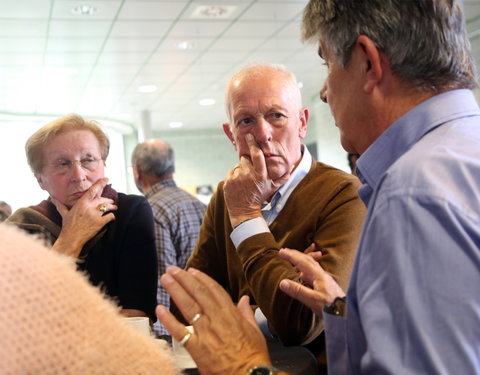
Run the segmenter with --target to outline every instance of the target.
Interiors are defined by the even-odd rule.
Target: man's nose
[[[327,86],[327,82],[325,82],[320,92],[320,98],[324,103],[328,103],[327,96],[328,87]]]
[[[272,139],[272,125],[262,117],[260,117],[257,121],[255,128],[255,132],[254,137],[255,137],[255,141],[260,144],[270,142]]]

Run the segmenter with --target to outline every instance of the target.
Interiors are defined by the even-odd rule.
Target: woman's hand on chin
[[[80,253],[85,243],[98,233],[107,223],[115,219],[114,214],[110,211],[114,211],[118,208],[114,203],[112,199],[102,197],[101,194],[108,181],[108,178],[102,178],[90,187],[87,191],[70,209],[53,197],[52,202],[56,207],[62,218],[62,229],[58,238],[52,248],[58,252],[77,257]]]

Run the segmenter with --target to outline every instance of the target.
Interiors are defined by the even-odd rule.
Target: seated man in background
[[[173,178],[175,167],[174,151],[168,143],[155,139],[151,139],[136,146],[132,155],[132,163],[135,182],[137,187],[146,197],[152,208],[155,224],[155,234],[159,275],[165,273],[167,267],[173,265],[183,268],[192,252],[195,246],[203,217],[206,209],[205,205],[196,198],[177,186]],[[157,292],[157,303],[169,307],[170,298],[159,281]],[[157,320],[153,327],[158,336],[169,334]]]
[[[359,234],[363,220],[364,207],[357,194],[358,179],[337,169],[315,161],[301,141],[307,132],[308,110],[302,106],[301,95],[294,75],[281,66],[270,64],[257,64],[241,70],[232,77],[227,86],[226,103],[229,119],[222,127],[239,155],[240,162],[219,185],[208,207],[196,248],[186,265],[203,271],[212,277],[226,289],[236,303],[242,295],[249,295],[253,305],[258,305],[255,316],[264,324],[263,331],[276,336],[286,345],[309,345],[313,352],[318,353],[323,350],[322,321],[308,307],[284,294],[278,287],[282,279],[300,280],[300,272],[288,262],[278,258],[278,250],[283,247],[302,249],[322,249],[320,262],[343,288],[347,286]],[[257,149],[265,165],[264,176],[273,186],[256,186],[257,172],[252,165],[251,148]],[[272,189],[272,194],[265,198],[257,189]]]

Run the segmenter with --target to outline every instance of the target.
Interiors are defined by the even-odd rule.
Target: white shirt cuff
[[[256,308],[254,314],[255,318],[260,329],[264,335],[267,339],[272,339],[276,337],[270,332],[268,325],[268,321],[267,319],[263,313],[260,308]]]
[[[232,232],[230,236],[231,240],[237,249],[242,241],[254,235],[262,233],[266,233],[270,232],[268,225],[263,217],[258,217],[253,219],[245,221],[236,227]]]

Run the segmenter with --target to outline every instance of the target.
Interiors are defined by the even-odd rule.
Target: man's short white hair
[[[231,121],[230,99],[232,88],[238,80],[246,76],[250,79],[261,77],[267,73],[276,73],[282,75],[286,86],[287,84],[298,99],[298,107],[302,108],[302,102],[301,93],[295,75],[286,68],[283,64],[262,62],[257,62],[247,65],[235,73],[227,82],[225,96],[225,107],[227,116]]]

